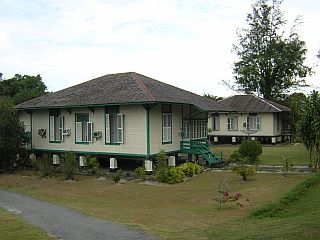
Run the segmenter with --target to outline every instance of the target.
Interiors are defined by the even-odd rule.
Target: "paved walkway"
[[[144,232],[132,229],[125,226],[101,220],[91,217],[83,215],[73,210],[60,206],[41,201],[15,193],[3,190],[0,190],[0,208],[3,208],[12,213],[20,216],[24,218],[29,222],[34,225],[41,227],[49,233],[64,240],[106,240],[110,239],[114,240],[118,239],[125,240],[137,239],[146,240],[156,239],[156,238]]]

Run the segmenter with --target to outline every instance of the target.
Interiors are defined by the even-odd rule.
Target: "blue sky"
[[[236,28],[245,27],[246,16],[251,10],[252,0],[109,0],[0,0],[0,71],[8,79],[16,73],[33,75],[40,74],[51,92],[106,74],[121,72],[134,71],[199,94],[206,93],[221,96],[228,96],[234,93],[222,85],[221,80],[232,81],[232,64],[236,59],[231,51],[232,44],[236,44]],[[290,27],[296,16],[300,15],[304,23],[300,28],[301,39],[306,40],[308,51],[306,64],[315,67],[316,74],[308,79],[309,84],[319,87],[320,74],[316,55],[320,45],[320,0],[285,0],[281,6]]]

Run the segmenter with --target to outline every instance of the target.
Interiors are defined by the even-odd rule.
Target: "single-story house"
[[[291,136],[290,127],[288,119],[290,109],[277,103],[250,94],[248,95],[234,95],[218,102],[234,111],[232,112],[217,112],[209,114],[208,128],[210,137],[214,142],[229,143],[235,143],[240,142],[244,139],[249,137],[255,139],[268,143],[274,143],[284,141],[291,141]]]
[[[207,135],[208,112],[227,112],[229,108],[217,102],[134,72],[123,73],[106,75],[17,105],[16,108],[30,138],[30,148],[36,152],[46,152],[57,153],[72,151],[79,155],[88,154],[99,154],[107,157],[152,159],[160,150],[164,150],[167,154],[175,154],[183,152],[190,154],[202,155],[209,163],[216,160],[208,148]]]

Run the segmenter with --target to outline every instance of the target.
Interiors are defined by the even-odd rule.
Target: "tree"
[[[297,126],[296,128],[297,123],[301,118],[302,113],[301,111],[301,107],[305,102],[307,98],[305,94],[303,93],[293,93],[291,94],[286,96],[284,100],[280,102],[282,104],[290,108],[291,110],[291,112],[289,116],[289,122],[291,127],[292,135],[292,141],[294,142],[296,138],[298,133],[297,130]]]
[[[14,103],[17,104],[46,94],[46,90],[47,88],[43,82],[41,76],[39,75],[35,76],[23,75],[16,74],[14,77],[0,82],[0,96],[5,96],[10,97],[12,98]]]
[[[238,55],[239,60],[234,63],[233,70],[237,90],[247,93],[251,93],[262,94],[264,98],[274,100],[282,98],[284,94],[293,88],[298,87],[306,86],[305,77],[311,73],[311,68],[304,65],[305,57],[307,51],[304,41],[300,40],[297,30],[300,20],[297,18],[288,36],[284,37],[286,22],[280,8],[281,0],[272,0],[270,5],[270,0],[258,0],[252,7],[252,13],[248,14],[246,21],[249,27],[242,29],[237,33],[239,45],[234,45],[232,50]]]
[[[9,98],[0,96],[0,169],[9,170],[17,160],[17,153],[21,156],[23,155],[24,147],[27,141],[27,138],[25,134],[23,125],[20,121],[17,113],[14,108],[13,101]]]
[[[302,138],[302,140],[306,147],[309,152],[310,160],[310,164],[320,169],[320,162],[319,158],[320,150],[320,96],[317,91],[313,91],[307,99],[305,103],[301,108],[302,114],[300,121],[298,123],[298,128]]]
[[[209,94],[204,93],[203,96],[204,97],[212,100],[217,101],[223,100],[223,97],[220,97],[212,95],[208,93]]]

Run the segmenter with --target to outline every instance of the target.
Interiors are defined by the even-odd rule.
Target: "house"
[[[290,128],[288,118],[290,109],[277,103],[250,94],[248,95],[234,95],[218,102],[233,110],[233,112],[220,112],[210,113],[208,124],[209,134],[212,140],[217,143],[236,143],[248,137],[259,140],[262,142],[275,144],[276,142],[287,141],[291,140]]]
[[[168,154],[184,153],[202,155],[209,163],[216,160],[208,147],[207,136],[207,130],[208,112],[228,111],[228,107],[190,92],[181,89],[134,72],[123,73],[106,75],[29,101],[17,105],[16,108],[30,138],[30,147],[35,153],[48,152],[57,154],[68,151],[72,151],[79,155],[89,154],[100,155],[105,157],[151,159],[162,149]]]

